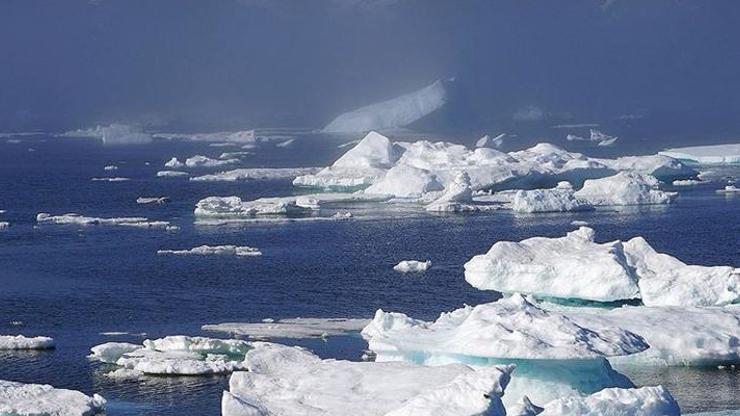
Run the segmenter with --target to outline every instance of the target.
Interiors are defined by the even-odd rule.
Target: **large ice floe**
[[[267,319],[261,322],[247,323],[236,322],[206,325],[201,328],[207,331],[221,332],[261,339],[266,338],[321,338],[352,333],[358,333],[371,321],[367,319],[335,318],[294,318],[277,320]]]
[[[106,126],[97,126],[93,128],[68,131],[60,135],[64,137],[74,137],[91,138],[101,140],[105,145],[111,145],[145,144],[151,142],[152,138],[151,134],[144,132],[141,127],[122,124],[113,124]]]
[[[261,251],[257,248],[245,246],[227,245],[212,246],[208,245],[201,245],[191,249],[177,250],[158,250],[156,254],[165,255],[216,255],[239,256],[258,256],[262,255]]]
[[[740,270],[727,266],[708,266],[688,265],[669,255],[658,253],[640,236],[625,242],[618,241],[599,243],[594,242],[594,231],[586,226],[579,229],[559,238],[534,237],[517,242],[502,241],[495,243],[486,254],[475,256],[465,264],[465,279],[474,287],[485,290],[494,290],[506,293],[520,292],[543,297],[608,302],[641,298],[646,306],[712,306],[730,304],[740,299]]]
[[[21,335],[0,335],[0,350],[37,350],[52,349],[55,347],[55,343],[53,339],[49,337],[40,336],[34,337],[28,337]]]
[[[734,144],[699,146],[687,147],[666,149],[666,150],[659,152],[659,154],[671,157],[693,164],[706,165],[729,164],[740,164],[740,142]]]
[[[616,175],[604,178],[586,180],[582,188],[574,193],[575,197],[588,201],[591,205],[646,205],[671,203],[677,195],[675,192],[667,192],[659,189],[659,182],[654,176],[628,172],[621,172]]]
[[[650,348],[640,336],[617,327],[599,327],[595,329],[578,324],[565,315],[545,310],[518,294],[492,303],[463,308],[443,314],[434,322],[419,321],[400,313],[389,313],[379,310],[374,319],[362,332],[378,362],[399,361],[430,365],[457,363],[479,366],[516,364],[516,369],[503,402],[512,405],[526,395],[538,404],[569,395],[589,394],[607,387],[633,387],[629,379],[612,369],[604,357],[634,354]]]
[[[453,415],[457,416],[506,415],[501,400],[514,366],[495,366],[478,369],[459,364],[430,367],[407,363],[354,362],[322,359],[302,348],[266,343],[255,343],[255,348],[246,354],[247,371],[239,371],[232,374],[228,391],[224,392],[222,400],[222,416],[263,415],[281,416],[304,415],[343,416],[348,415],[369,416]]]
[[[447,100],[447,93],[444,81],[439,80],[421,89],[386,101],[365,106],[338,116],[324,127],[323,131],[332,133],[341,132],[360,132],[405,127],[443,107]]]
[[[98,345],[91,348],[92,353],[89,357],[94,360],[116,365],[121,367],[111,373],[111,377],[139,377],[145,375],[196,375],[225,374],[245,368],[244,359],[245,355],[252,347],[252,343],[242,340],[181,336],[169,336],[153,340],[146,339],[141,345],[117,342],[111,342]]]
[[[36,219],[37,223],[42,224],[77,225],[84,226],[101,225],[122,226],[144,228],[165,228],[171,224],[166,221],[156,221],[143,217],[116,217],[112,218],[90,217],[75,213],[69,213],[61,215],[53,215],[46,213],[38,213]]]
[[[102,414],[105,409],[106,400],[99,395],[88,396],[78,391],[55,388],[49,385],[33,384],[27,384],[10,381],[0,380],[0,414],[10,416],[92,416],[98,414]]]

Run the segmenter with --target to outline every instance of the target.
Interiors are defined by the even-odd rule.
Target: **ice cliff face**
[[[421,89],[386,101],[365,106],[338,116],[324,127],[323,131],[331,133],[354,132],[364,132],[372,130],[379,130],[405,127],[443,107],[447,100],[448,95],[443,81],[439,80]]]

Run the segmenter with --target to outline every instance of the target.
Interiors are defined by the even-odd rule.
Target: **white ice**
[[[228,392],[224,392],[222,400],[222,416],[260,415],[283,416],[303,415],[344,416],[410,416],[437,415],[476,416],[481,415],[502,416],[506,413],[500,399],[509,381],[513,366],[495,366],[476,370],[461,364],[432,367],[403,363],[354,362],[334,360],[324,360],[301,348],[256,342],[255,348],[247,353],[246,361],[249,371],[239,371],[232,374]]]
[[[433,174],[426,170],[417,168],[403,164],[398,164],[392,168],[379,180],[364,191],[369,194],[383,194],[403,198],[408,198],[419,197],[429,192],[442,191],[444,187]]]
[[[0,221],[0,230],[8,229],[10,227],[10,223],[6,221]]]
[[[472,205],[473,201],[471,179],[467,172],[464,171],[457,174],[453,181],[449,182],[444,191],[441,195],[425,207],[426,211],[445,212],[458,212],[476,210]]]
[[[168,168],[177,169],[181,168],[185,166],[186,165],[175,157],[172,157],[171,159],[164,164],[164,166]]]
[[[98,126],[88,129],[83,129],[65,132],[60,136],[67,137],[75,137],[92,138],[100,140],[107,145],[145,144],[151,142],[152,138],[151,134],[144,132],[140,127],[121,124],[113,124],[106,126]]]
[[[734,185],[728,185],[723,188],[724,189],[717,190],[718,193],[725,193],[729,194],[736,193],[740,192],[740,188],[739,188]]]
[[[235,158],[233,159],[216,159],[210,158],[206,156],[200,155],[196,155],[186,159],[184,165],[190,168],[203,167],[219,167],[234,164],[241,163],[240,159]]]
[[[360,332],[370,321],[366,319],[328,318],[295,318],[275,320],[268,319],[255,323],[239,323],[239,322],[204,325],[202,329],[208,331],[223,332],[255,338],[313,338],[333,336],[356,332]]]
[[[697,146],[667,149],[663,151],[659,152],[659,154],[686,161],[690,163],[705,165],[728,164],[736,164],[740,163],[740,143],[731,144],[702,146]]]
[[[292,179],[298,176],[305,175],[309,175],[316,172],[321,168],[313,168],[309,167],[307,168],[245,168],[226,171],[214,174],[204,175],[191,178],[190,181],[225,181],[230,182],[259,179]]]
[[[196,206],[194,213],[196,217],[209,218],[249,218],[259,215],[277,215],[300,214],[310,211],[312,209],[297,205],[295,197],[271,198],[262,198],[251,201],[244,201],[240,198],[235,196],[229,197],[208,197],[199,201]]]
[[[669,392],[661,386],[648,386],[648,387],[624,389],[620,388],[608,388],[585,397],[571,396],[552,401],[544,405],[544,410],[538,415],[543,416],[603,415],[656,416],[680,416],[681,412],[678,404]]]
[[[256,142],[258,139],[254,130],[244,130],[240,131],[228,131],[209,133],[158,133],[153,135],[153,137],[169,140],[180,140],[200,142],[233,143],[240,144]]]
[[[95,177],[91,178],[92,181],[113,182],[121,182],[130,181],[130,178],[122,177]]]
[[[432,266],[432,262],[428,260],[424,261],[410,260],[404,260],[395,265],[393,268],[395,271],[403,273],[419,273],[423,272],[427,270]]]
[[[37,223],[42,224],[79,225],[85,226],[94,225],[105,225],[124,226],[144,228],[165,228],[170,225],[168,221],[154,221],[144,217],[116,217],[112,218],[90,217],[75,213],[69,213],[61,215],[53,215],[46,213],[38,213],[36,219]]]
[[[118,167],[115,165],[108,165],[104,167],[105,172],[106,171],[113,171],[118,170]]]
[[[181,171],[165,170],[161,171],[157,171],[157,177],[188,177],[189,173]]]
[[[40,336],[34,337],[26,337],[22,335],[0,335],[0,350],[36,350],[51,349],[55,348],[55,343],[53,339],[49,337]]]
[[[668,204],[674,201],[677,194],[673,192],[666,192],[659,189],[659,182],[655,177],[631,172],[621,172],[615,175],[604,178],[586,180],[582,188],[574,193],[576,197],[587,201],[595,206],[628,205]]]
[[[136,200],[137,204],[162,204],[166,203],[170,201],[169,197],[138,197]]]
[[[420,119],[443,107],[447,99],[447,92],[443,81],[437,80],[432,84],[413,92],[385,101],[365,106],[338,116],[324,127],[323,131],[332,133],[343,132],[363,132],[373,130],[398,128],[407,126]]]
[[[575,196],[575,192],[572,186],[569,182],[560,182],[555,188],[549,189],[523,190],[517,191],[514,195],[511,206],[514,211],[527,213],[548,212],[582,211],[593,209],[592,205],[588,201],[580,199]]]
[[[105,409],[106,401],[102,396],[95,394],[91,397],[74,390],[58,389],[49,385],[33,384],[27,384],[10,381],[0,380],[0,414],[7,416],[91,416],[102,413]]]
[[[181,250],[158,250],[156,254],[187,255],[216,255],[239,256],[258,256],[262,255],[261,251],[257,248],[245,246],[227,245],[212,246],[206,245],[201,245],[191,249]]]

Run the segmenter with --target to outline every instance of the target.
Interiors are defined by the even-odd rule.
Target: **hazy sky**
[[[623,113],[677,111],[740,113],[740,1],[620,0],[505,1],[439,0],[96,0],[2,0],[0,6],[0,130],[76,127],[115,121],[162,125],[192,124],[224,127],[287,124],[322,126],[341,111],[418,88],[440,78],[456,77],[472,111],[484,119],[505,117],[530,104],[551,113],[569,113],[579,117],[613,117]]]

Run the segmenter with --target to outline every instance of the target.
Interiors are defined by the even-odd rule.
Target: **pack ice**
[[[510,293],[519,292],[544,297],[609,302],[640,298],[643,304],[650,306],[714,306],[732,303],[740,299],[740,270],[727,266],[708,266],[688,265],[669,255],[656,252],[641,236],[625,242],[619,241],[595,243],[593,228],[581,227],[560,238],[535,237],[517,242],[500,241],[494,244],[486,254],[475,256],[465,264],[465,279],[473,286],[479,289]]]
[[[349,132],[359,132],[404,127],[441,108],[447,100],[447,92],[443,81],[438,80],[433,83],[419,90],[385,101],[365,106],[338,116],[324,127],[323,131],[332,133]]]
[[[91,397],[78,391],[55,388],[49,385],[33,384],[27,384],[10,381],[0,380],[0,414],[10,416],[91,416],[102,413],[105,409],[106,399],[96,394]]]
[[[229,384],[229,391],[224,392],[222,400],[222,416],[262,415],[283,416],[301,415],[344,416],[349,415],[360,416],[383,415],[387,416],[438,415],[472,416],[485,414],[493,416],[506,414],[500,399],[509,381],[513,366],[496,366],[478,369],[459,364],[430,367],[398,362],[394,363],[354,362],[322,359],[302,348],[266,343],[255,343],[255,348],[246,354],[247,371],[239,371],[232,374]]]
[[[492,303],[466,307],[447,313],[442,313],[436,321],[428,322],[417,320],[400,313],[389,313],[379,310],[372,321],[362,332],[378,362],[399,361],[430,365],[457,363],[478,366],[516,364],[517,369],[503,399],[507,407],[526,395],[537,403],[545,403],[563,396],[589,394],[607,387],[633,387],[632,383],[624,376],[612,369],[604,357],[634,354],[650,348],[640,336],[617,327],[600,326],[597,330],[577,324],[566,315],[545,310],[518,294]]]

